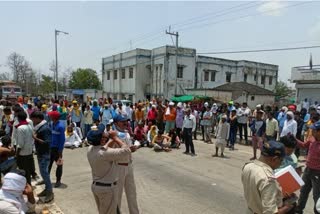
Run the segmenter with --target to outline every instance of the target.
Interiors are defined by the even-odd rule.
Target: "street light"
[[[68,35],[69,33],[63,31],[57,30],[55,28],[55,54],[56,70],[55,75],[56,83],[55,98],[58,99],[58,90],[59,92],[58,83],[58,59],[57,44],[57,37],[59,34],[60,33],[64,33],[62,34]]]

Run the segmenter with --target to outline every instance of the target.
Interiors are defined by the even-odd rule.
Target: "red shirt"
[[[143,136],[145,135],[144,129],[139,127],[136,127],[134,131],[135,139],[139,141],[139,140],[143,140]]]
[[[147,115],[148,120],[156,120],[157,115],[157,111],[152,109],[150,110],[149,111]]]
[[[306,148],[310,147],[309,148],[307,157],[306,166],[311,169],[318,170],[320,171],[320,141],[310,141],[310,140],[306,142],[298,141],[298,143],[299,147]]]

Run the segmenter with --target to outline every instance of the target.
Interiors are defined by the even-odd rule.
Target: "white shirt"
[[[242,124],[246,124],[248,121],[248,116],[250,116],[251,111],[248,107],[246,108],[242,108],[242,107],[238,109],[237,114],[238,119],[237,117],[237,119],[238,123]]]
[[[303,101],[302,107],[308,110],[309,110],[310,105],[308,101],[307,102]]]
[[[297,122],[293,119],[289,120],[285,120],[283,129],[282,130],[280,137],[286,136],[286,135],[290,133],[295,136],[296,136],[297,132]]]
[[[223,139],[228,140],[229,136],[230,128],[230,124],[226,122],[222,123],[223,122],[220,122],[217,129],[216,133],[217,133],[216,135],[217,139]]]
[[[23,125],[19,126],[16,130],[16,142],[17,148],[20,148],[21,150],[19,154],[20,155],[22,156],[31,155],[33,151],[33,129],[31,125],[29,124],[27,125]]]
[[[187,115],[184,116],[183,124],[182,129],[187,128],[192,128],[192,132],[194,132],[196,128],[196,119],[194,115],[190,114],[189,116]]]

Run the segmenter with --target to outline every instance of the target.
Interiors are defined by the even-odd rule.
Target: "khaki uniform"
[[[128,157],[131,153],[130,149],[125,145],[121,148],[106,148],[102,146],[90,146],[88,150],[87,157],[92,170],[92,174],[93,182],[91,188],[98,208],[99,214],[114,214],[117,212],[118,198],[119,172],[119,167],[115,161]]]
[[[278,183],[274,177],[272,168],[266,164],[256,159],[255,161],[247,163],[244,167],[242,173],[242,180],[244,191],[244,195],[247,202],[248,209],[246,213],[254,214],[252,213],[261,214],[273,214],[278,212],[278,207],[282,207],[282,194],[281,189]]]
[[[135,184],[133,171],[132,158],[131,153],[130,156],[125,157],[118,161],[117,162],[119,169],[118,196],[118,205],[119,209],[121,208],[121,204],[123,192],[123,188],[124,189],[126,194],[129,211],[130,214],[139,214],[139,211],[137,201],[136,187]],[[125,138],[119,138],[129,146],[131,146],[131,143],[130,136],[127,132]]]

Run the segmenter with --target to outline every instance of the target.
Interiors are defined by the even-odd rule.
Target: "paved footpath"
[[[252,156],[251,147],[239,145],[236,145],[236,150],[232,151],[226,150],[225,154],[228,158],[216,158],[210,157],[215,147],[211,144],[206,144],[201,141],[195,141],[195,148],[198,156],[194,157],[182,154],[184,150],[184,144],[181,149],[170,152],[155,152],[151,149],[147,148],[141,148],[133,155],[133,159],[135,178],[137,188],[138,202],[141,213],[150,214],[241,214],[245,213],[246,204],[243,195],[241,180],[241,170],[244,164]],[[90,169],[86,157],[87,148],[80,148],[73,150],[66,149],[64,152],[64,172],[62,180],[64,184],[62,188],[54,189],[55,197],[55,203],[52,204],[52,213],[62,213],[59,208],[66,214],[96,214],[97,212],[95,203],[90,189],[91,181]],[[312,197],[309,197],[309,202],[307,206],[306,214],[311,214],[313,204]],[[124,194],[122,206],[123,213],[128,213],[126,200]],[[50,175],[54,179],[54,174]]]

